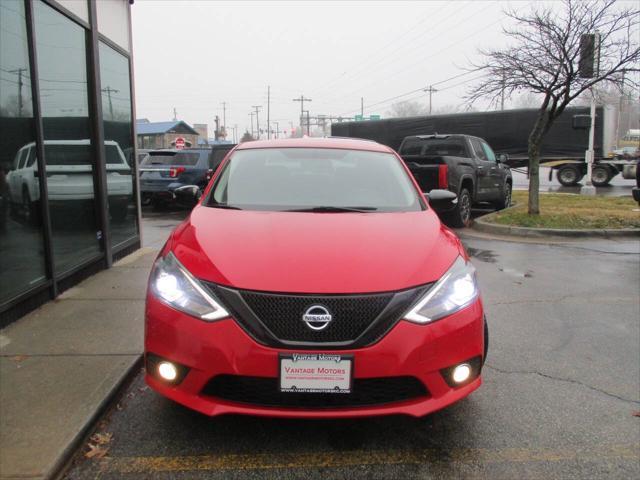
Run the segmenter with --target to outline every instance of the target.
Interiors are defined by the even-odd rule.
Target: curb
[[[484,233],[525,237],[559,237],[582,238],[596,237],[601,238],[619,238],[640,237],[640,229],[563,229],[541,228],[522,227],[494,224],[485,220],[495,214],[495,212],[476,218],[471,228]]]
[[[113,399],[128,381],[143,364],[143,356],[141,353],[123,373],[98,405],[94,412],[86,419],[85,423],[63,450],[60,454],[59,457],[49,472],[45,473],[44,478],[48,480],[54,480],[63,478],[75,456],[96,423],[107,410]]]

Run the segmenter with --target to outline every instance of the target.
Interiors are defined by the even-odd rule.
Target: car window
[[[92,161],[93,155],[91,151],[91,146],[87,144],[74,145],[70,144],[45,144],[45,156],[47,166],[61,165],[69,166],[92,165]]]
[[[480,143],[480,141],[474,138],[471,138],[470,140],[474,151],[476,156],[480,159],[483,160],[487,160],[487,157]]]
[[[28,160],[27,161],[26,166],[29,167],[33,166],[34,162],[35,164],[36,156],[36,149],[35,147],[31,147],[29,150]]]
[[[408,139],[403,142],[400,152],[401,155],[420,155],[423,143],[418,137],[413,139]]]
[[[231,149],[217,149],[212,151],[211,155],[209,157],[209,168],[215,170],[230,150]]]
[[[425,147],[422,154],[426,156],[447,156],[468,157],[467,151],[464,144],[464,140],[460,138],[433,138],[424,140]]]
[[[105,145],[106,159],[106,164],[116,164],[121,165],[124,163],[119,151],[116,145]]]
[[[26,148],[25,149],[21,151],[19,160],[18,164],[18,168],[20,169],[24,168],[25,164],[25,161],[27,157],[28,153],[30,149]]]
[[[166,165],[189,166],[194,166],[199,162],[200,154],[196,152],[182,152],[160,151],[158,152],[149,152],[148,156],[142,161],[141,165],[147,166],[154,165]]]
[[[319,207],[349,207],[380,211],[417,211],[422,209],[422,204],[413,183],[397,157],[389,153],[353,150],[301,148],[270,148],[241,150],[235,152],[227,163],[213,190],[209,205],[226,204],[240,207],[244,209],[278,211]]]
[[[481,146],[486,155],[486,156],[488,160],[493,162],[497,162],[497,160],[495,154],[491,148],[490,149],[489,145],[484,142],[481,142]]]

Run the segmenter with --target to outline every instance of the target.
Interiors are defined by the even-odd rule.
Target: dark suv
[[[233,144],[216,145],[211,148],[203,148],[154,150],[150,151],[140,164],[140,188],[143,205],[153,204],[158,207],[175,201],[174,191],[179,187],[195,185],[201,189],[205,188],[213,173],[227,153],[236,145]]]

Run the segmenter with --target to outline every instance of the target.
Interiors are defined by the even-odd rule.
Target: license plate
[[[294,353],[292,354],[280,354],[279,361],[280,392],[312,393],[350,393],[352,387],[353,355],[342,355],[315,353]]]

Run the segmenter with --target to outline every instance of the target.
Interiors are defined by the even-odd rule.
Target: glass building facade
[[[132,75],[130,4],[128,0],[0,0],[0,326],[7,324],[98,270],[110,267],[114,261],[140,246],[140,214],[135,148],[134,113],[134,95]]]

